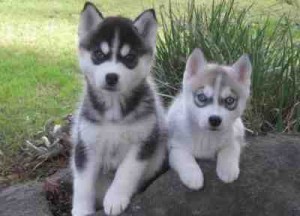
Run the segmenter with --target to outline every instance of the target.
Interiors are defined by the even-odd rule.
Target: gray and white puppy
[[[95,198],[97,194],[96,185],[102,173],[115,172],[114,178],[104,196],[103,204],[105,213],[111,215],[120,214],[128,205],[132,196],[138,189],[141,184],[154,176],[162,166],[166,152],[166,126],[164,118],[164,111],[151,80],[150,73],[153,62],[157,29],[157,24],[154,9],[146,10],[133,21],[122,17],[104,17],[92,3],[86,2],[80,17],[79,32],[79,58],[80,66],[85,78],[84,94],[74,119],[72,131],[73,153],[71,161],[74,179],[73,188],[74,189],[72,215],[77,216],[89,215],[95,212]]]
[[[184,76],[182,93],[176,98],[169,111],[167,119],[169,130],[169,159],[170,165],[178,174],[182,182],[188,187],[192,189],[200,189],[203,185],[203,175],[201,170],[196,161],[196,159],[217,157],[217,166],[216,170],[219,178],[226,183],[231,182],[237,179],[239,175],[239,160],[240,154],[244,141],[244,127],[241,120],[241,116],[246,106],[246,102],[250,91],[250,78],[252,69],[250,61],[247,55],[242,56],[232,65],[221,65],[208,63],[200,49],[195,49],[188,59]]]

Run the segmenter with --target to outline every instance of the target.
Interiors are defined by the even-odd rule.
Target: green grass
[[[85,1],[50,1],[44,0],[40,1],[34,0],[32,1],[27,0],[23,1],[0,1],[0,78],[1,82],[0,89],[0,150],[9,156],[16,152],[20,145],[43,127],[45,123],[49,118],[62,116],[70,113],[74,108],[80,92],[81,83],[76,54],[77,26],[80,12]],[[118,14],[125,15],[132,17],[137,16],[144,8],[152,7],[152,1],[138,1],[134,2],[126,0],[117,2],[124,7],[114,7],[116,1],[94,1],[99,6],[105,15],[114,15]]]
[[[79,15],[85,0],[50,0],[5,0],[0,2],[0,92],[0,150],[9,158],[16,154],[19,147],[23,144],[25,139],[29,138],[35,133],[40,130],[49,118],[63,116],[70,113],[74,108],[80,92],[81,78],[77,63],[76,51],[77,29]],[[93,2],[100,7],[104,15],[115,15],[120,14],[134,18],[144,9],[154,6],[159,11],[161,4],[167,6],[168,2],[161,0],[139,0],[135,1],[129,0],[98,0]],[[289,14],[295,21],[299,22],[298,10],[293,6],[273,0],[260,1],[256,0],[251,13],[247,14],[247,19],[260,20],[261,15],[271,14],[272,18],[271,22],[276,23],[277,15]],[[190,47],[181,47],[180,53],[174,53],[177,59],[165,57],[166,61],[171,62],[170,69],[181,70]],[[235,2],[239,9],[252,3],[251,1],[240,0]],[[182,12],[186,4],[184,0],[174,1],[179,3]],[[158,52],[159,62],[164,54],[159,46]],[[197,5],[210,4],[210,1],[197,1]],[[175,84],[180,82],[181,77],[176,77]],[[241,50],[235,50],[235,57]],[[292,29],[297,35],[300,31]],[[177,86],[170,83],[172,88]],[[160,23],[162,17],[158,16]],[[163,33],[162,26],[159,31]],[[211,56],[218,60],[217,56]],[[297,115],[300,116],[300,110]]]
[[[75,25],[69,25],[76,20],[69,14],[73,12],[66,10],[66,6],[37,1],[24,2],[6,1],[1,3],[0,48],[0,78],[1,82],[0,91],[0,108],[1,112],[0,117],[0,149],[9,155],[15,152],[23,142],[42,127],[46,120],[53,116],[58,116],[66,114],[72,110],[75,102],[79,84],[74,47],[75,38],[72,34],[76,29]],[[73,8],[75,14],[76,9]]]

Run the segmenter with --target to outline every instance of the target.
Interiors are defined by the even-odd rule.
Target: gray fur
[[[235,67],[207,63],[200,49],[195,49],[188,59],[184,75],[182,92],[174,101],[169,110],[167,119],[169,131],[169,158],[170,166],[178,173],[179,177],[184,184],[191,189],[197,190],[203,187],[204,181],[203,174],[195,159],[212,158],[217,158],[217,162],[216,171],[218,176],[223,182],[228,183],[235,181],[238,177],[240,172],[239,165],[240,152],[243,146],[244,126],[241,119],[249,93],[250,85],[251,64],[247,58],[242,58]]]
[[[85,147],[86,149],[86,147],[80,137],[80,135],[78,135],[78,142],[75,147],[75,164],[78,171],[80,171],[85,168],[87,161],[87,157]]]

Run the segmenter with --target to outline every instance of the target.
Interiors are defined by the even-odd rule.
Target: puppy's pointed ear
[[[134,21],[134,25],[137,29],[141,36],[148,42],[151,47],[155,47],[157,30],[157,22],[156,18],[155,11],[154,9],[149,9],[140,14]]]
[[[103,18],[102,14],[101,13],[94,4],[90,2],[86,2],[80,16],[80,20],[78,30],[78,34],[80,39],[81,39],[88,33],[93,30],[102,22]]]
[[[252,66],[248,55],[247,54],[243,54],[232,66],[233,68],[235,73],[234,76],[240,83],[246,84],[250,84],[250,79],[252,71]]]
[[[198,73],[199,73],[203,72],[207,62],[202,52],[199,48],[195,48],[192,53],[188,58],[184,75],[184,79],[189,79],[191,78]]]

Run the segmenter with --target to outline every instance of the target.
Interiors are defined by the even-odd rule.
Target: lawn
[[[85,1],[27,1],[0,1],[0,60],[0,78],[1,82],[0,91],[0,150],[6,154],[14,153],[22,143],[34,133],[41,129],[44,124],[49,118],[62,116],[72,112],[80,91],[80,75],[77,64],[76,52],[77,26],[79,15]],[[116,2],[105,0],[98,4],[106,14],[136,15],[143,9],[152,5],[150,1],[146,2],[118,1],[123,8],[113,7]]]
[[[81,78],[77,63],[76,52],[77,27],[79,15],[85,1],[81,0],[51,0],[2,0],[0,4],[0,77],[1,82],[0,89],[0,170],[3,155],[10,158],[17,153],[20,146],[27,139],[40,130],[48,119],[64,116],[72,112],[80,94]],[[274,21],[282,15],[286,14],[299,24],[300,20],[299,9],[295,6],[274,0],[262,1],[258,0],[254,1],[236,0],[236,6],[243,7],[254,4],[248,18],[259,20],[264,16],[270,15]],[[153,6],[158,10],[162,4],[167,5],[167,1],[159,0],[155,1],[147,0],[112,0],[99,0],[93,2],[100,7],[104,15],[114,15],[119,14],[135,18],[142,10]],[[209,1],[197,1],[197,4],[210,4]],[[180,0],[179,4],[185,5],[184,0]],[[299,30],[294,34],[299,34]]]

